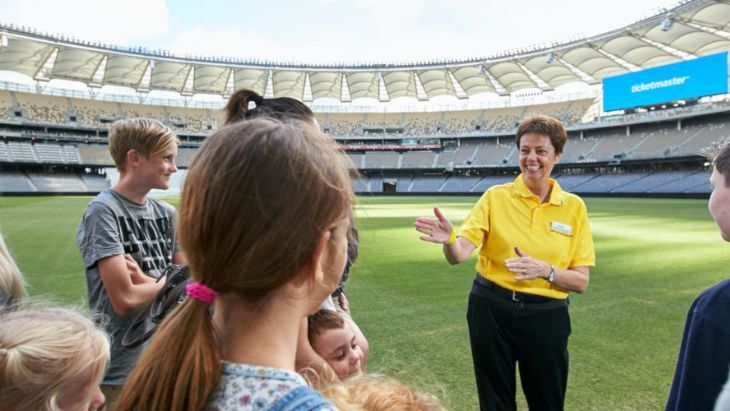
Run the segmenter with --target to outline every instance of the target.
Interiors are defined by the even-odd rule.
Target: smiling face
[[[727,185],[725,177],[721,174],[713,166],[713,172],[710,179],[710,183],[713,189],[708,204],[708,208],[712,216],[720,230],[723,239],[730,242],[730,187]]]
[[[168,189],[170,185],[170,176],[177,171],[176,162],[178,149],[176,144],[170,144],[165,148],[157,152],[152,154],[147,157],[140,155],[139,164],[137,169],[143,179],[143,184],[151,189]]]
[[[324,330],[313,342],[313,347],[318,354],[323,357],[332,368],[341,380],[361,374],[362,368],[363,353],[360,347],[356,344],[354,332],[345,322],[342,327],[338,328]]]
[[[537,188],[547,188],[549,178],[554,167],[560,159],[560,155],[557,153],[548,136],[531,132],[529,132],[521,136],[519,150],[519,164],[525,183],[530,189]]]

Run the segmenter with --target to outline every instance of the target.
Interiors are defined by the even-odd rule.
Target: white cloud
[[[0,21],[37,29],[52,34],[63,34],[84,40],[105,42],[121,45],[130,45],[130,42],[167,34],[171,31],[169,12],[164,0],[128,0],[122,1],[66,0],[12,0],[4,2]]]
[[[282,45],[274,43],[251,33],[243,33],[237,29],[223,29],[211,31],[207,31],[200,27],[194,27],[178,34],[170,45],[169,50],[175,53],[185,55],[243,57],[250,58],[271,59],[272,50],[276,50],[277,55],[286,55],[287,48],[291,48],[292,52],[296,49],[296,45]]]
[[[185,2],[170,3],[175,9],[169,10],[164,0],[93,1],[89,0],[1,0],[3,4],[0,21],[34,27],[46,32],[61,33],[84,39],[122,45],[162,48],[185,55],[224,56],[316,63],[408,61],[488,56],[496,52],[553,41],[565,41],[580,34],[592,35],[616,29],[657,10],[657,6],[671,6],[677,0],[654,0],[643,2],[632,0],[613,0],[611,4],[570,0],[537,1],[517,0],[496,1],[492,0],[359,0],[353,1],[319,0],[316,7],[306,2],[277,3],[276,9],[287,11],[269,13],[252,10],[245,23],[238,27],[210,21],[190,20],[190,4]],[[227,10],[223,1],[204,5],[210,19]]]

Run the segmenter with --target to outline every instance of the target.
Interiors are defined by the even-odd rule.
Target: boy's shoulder
[[[176,211],[175,207],[165,201],[152,197],[148,196],[143,204],[138,204],[127,199],[112,189],[106,189],[98,194],[88,205],[88,209],[105,208],[119,208],[123,207],[126,208],[130,207],[135,208],[146,208],[163,209],[167,211],[175,213]]]
[[[726,279],[702,292],[696,299],[696,303],[703,308],[708,306],[713,307],[718,305],[729,306],[725,308],[730,308],[730,279]]]
[[[169,203],[163,200],[151,197],[147,197],[147,203],[149,207],[153,207],[159,209],[157,210],[162,210],[166,213],[176,215],[177,211],[175,207]]]
[[[696,298],[691,307],[692,315],[696,317],[699,316],[711,321],[715,321],[723,324],[723,328],[730,332],[730,322],[726,321],[727,312],[730,312],[730,279],[726,279],[704,291]]]
[[[111,206],[119,204],[119,200],[116,198],[111,189],[106,189],[98,194],[91,200],[87,206],[86,213],[107,209],[109,209]]]

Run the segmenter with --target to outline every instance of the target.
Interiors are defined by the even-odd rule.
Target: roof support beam
[[[725,39],[730,40],[730,34],[726,31],[707,26],[694,22],[684,19],[675,19],[678,21],[688,26],[707,33],[721,37]]]
[[[414,79],[416,87],[417,99],[420,101],[428,101],[429,97],[426,92],[419,75],[417,71],[413,70],[412,69],[412,74],[414,77]]]
[[[101,87],[104,78],[106,66],[108,61],[109,55],[104,55],[99,64],[95,70],[88,85],[91,87]]]
[[[654,47],[656,47],[676,57],[680,58],[684,60],[689,60],[696,56],[694,55],[667,45],[647,38],[643,36],[633,34],[632,36],[641,41]]]
[[[591,43],[589,46],[603,55],[613,61],[617,64],[630,71],[635,72],[641,70],[641,68],[629,62],[628,62],[617,56],[604,50],[601,48]]]
[[[137,86],[137,90],[138,92],[142,91],[147,92],[150,90],[151,77],[151,73],[155,66],[155,60],[148,60],[148,63],[144,73],[140,80],[139,84]]]
[[[227,100],[227,98],[233,94],[234,90],[234,71],[232,68],[230,71],[229,69],[229,74],[228,78],[226,82],[226,86],[223,93],[223,97]]]
[[[349,89],[349,85],[346,74],[345,72],[341,73],[341,84],[340,97],[340,101],[344,103],[352,101]]]
[[[565,60],[561,57],[556,54],[554,57],[556,59],[562,64],[588,84],[596,84],[600,82],[589,74],[578,68]]]
[[[458,99],[465,99],[469,98],[462,86],[455,77],[450,69],[448,71],[447,69],[447,74],[450,80],[455,91],[456,95]]]
[[[378,72],[377,75],[378,86],[379,92],[379,101],[382,102],[386,102],[390,101],[390,99],[382,74],[382,72]]]
[[[274,96],[273,83],[273,71],[268,69],[266,85],[264,90],[263,97],[268,98],[273,98]]]
[[[480,65],[480,71],[490,82],[499,95],[504,96],[509,95],[509,93],[506,89],[488,70],[485,65]]]
[[[43,61],[34,75],[33,78],[37,80],[49,80],[54,68],[56,59],[59,51],[58,46],[52,49]]]
[[[195,66],[191,64],[187,74],[186,79],[183,84],[183,87],[181,93],[182,97],[191,96],[194,94],[194,86]]]
[[[305,72],[305,77],[303,90],[302,101],[307,102],[312,102],[313,100],[312,90],[311,89],[310,72]]]
[[[553,89],[549,85],[533,72],[520,62],[516,60],[515,62],[518,66],[532,81],[536,86],[543,91],[550,91]]]
[[[138,100],[140,104],[144,104],[144,102],[149,93],[149,91],[147,90],[137,90],[136,92]]]
[[[36,80],[36,89],[38,93],[42,94],[49,82],[48,80]]]

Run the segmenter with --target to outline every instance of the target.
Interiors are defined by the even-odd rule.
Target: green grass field
[[[571,366],[566,405],[567,410],[662,410],[671,382],[686,312],[692,300],[704,289],[725,278],[730,249],[722,240],[702,200],[634,199],[587,198],[599,265],[592,270],[590,287],[586,294],[571,296],[572,336],[570,342]],[[447,265],[437,245],[421,242],[412,226],[415,216],[430,215],[433,206],[439,206],[454,224],[459,224],[477,199],[473,197],[362,197],[358,206],[358,223],[361,233],[361,254],[346,288],[354,316],[371,343],[370,370],[388,374],[436,394],[452,410],[478,409],[465,318],[467,297],[474,274],[474,260],[454,267]],[[82,264],[75,245],[75,231],[89,197],[50,197],[0,198],[0,228],[27,279],[32,297],[79,306],[86,304]],[[526,409],[524,399],[518,398],[520,409]]]

